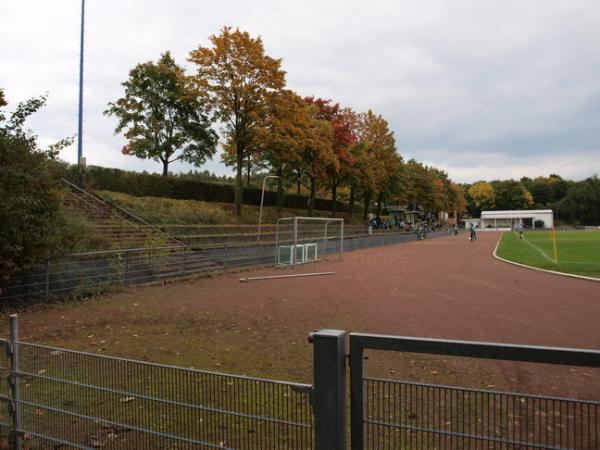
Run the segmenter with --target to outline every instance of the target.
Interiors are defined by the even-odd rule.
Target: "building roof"
[[[553,210],[549,209],[543,210],[514,210],[492,211],[481,211],[481,218],[492,218],[531,217],[535,216],[553,214]]]

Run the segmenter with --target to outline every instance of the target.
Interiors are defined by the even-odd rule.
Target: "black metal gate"
[[[363,357],[365,349],[491,359],[500,360],[591,367],[600,367],[600,352],[587,350],[541,347],[361,334],[350,334],[350,341],[352,450],[445,449],[595,449],[600,449],[600,402],[579,400],[478,389],[471,389],[369,377],[363,374]]]

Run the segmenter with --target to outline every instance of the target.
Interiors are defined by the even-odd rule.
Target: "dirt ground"
[[[292,273],[282,269],[263,269],[154,286],[137,287],[96,299],[58,304],[33,306],[19,312],[22,339],[31,341],[100,353],[219,371],[298,381],[310,382],[312,377],[312,347],[307,341],[308,332],[323,328],[412,336],[600,349],[600,284],[527,270],[495,260],[491,254],[500,234],[488,232],[472,243],[463,235],[347,253],[343,262],[329,261],[303,267],[296,272],[335,271],[331,276],[240,283],[240,277]],[[365,362],[368,372],[393,378],[456,384],[600,400],[600,370],[567,367],[375,353]]]

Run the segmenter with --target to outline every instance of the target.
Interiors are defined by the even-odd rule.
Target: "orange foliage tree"
[[[219,34],[210,37],[212,47],[199,47],[191,52],[188,60],[196,65],[196,74],[192,77],[198,88],[198,95],[204,96],[214,112],[214,117],[222,123],[224,133],[232,145],[230,146],[236,158],[235,211],[237,217],[241,216],[242,192],[242,171],[245,157],[253,150],[248,144],[252,142],[253,136],[263,123],[268,112],[269,93],[281,89],[285,86],[285,72],[281,70],[281,60],[272,58],[266,55],[261,37],[253,38],[247,33],[230,27],[224,27]]]

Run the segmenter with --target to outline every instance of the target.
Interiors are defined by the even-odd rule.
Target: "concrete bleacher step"
[[[103,236],[113,243],[112,248],[122,248],[133,244],[142,247],[150,241],[159,238],[163,239],[166,245],[180,245],[181,242],[157,228],[151,225],[124,209],[111,204],[95,195],[83,190],[67,180],[63,180],[68,188],[63,200],[64,209],[68,213],[82,215],[93,224],[94,232]]]

